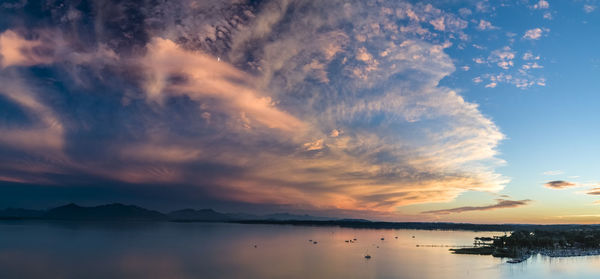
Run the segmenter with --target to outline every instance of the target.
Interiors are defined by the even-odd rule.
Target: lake
[[[600,274],[600,257],[551,258],[542,256],[535,256],[520,264],[507,264],[506,260],[487,256],[451,254],[446,246],[472,245],[475,236],[503,235],[503,232],[440,231],[355,229],[349,228],[203,223],[138,222],[134,223],[20,221],[0,221],[0,278],[293,278],[547,278],[598,278]],[[365,254],[372,255],[371,259],[364,259]],[[344,242],[356,238],[354,243]]]

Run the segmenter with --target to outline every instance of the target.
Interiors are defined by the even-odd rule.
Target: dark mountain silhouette
[[[171,220],[180,221],[227,221],[235,219],[226,214],[220,213],[215,211],[211,209],[203,209],[199,210],[191,209],[183,209],[168,213],[167,215]]]
[[[266,224],[312,226],[324,226],[379,229],[402,229],[491,231],[539,230],[552,231],[581,230],[600,230],[600,224],[592,225],[546,225],[524,224],[489,224],[410,222],[391,222],[371,221],[363,219],[342,219],[304,215],[297,215],[286,213],[280,213],[261,216],[243,213],[227,214],[208,209],[197,210],[191,209],[178,210],[166,214],[132,205],[127,205],[116,203],[91,207],[80,206],[72,203],[66,205],[50,209],[46,211],[11,208],[0,210],[0,218],[5,220],[24,219],[67,220],[82,221],[164,221],[197,222],[226,222],[246,224]]]
[[[89,207],[84,207],[73,203],[48,210],[43,217],[47,219],[70,220],[168,220],[167,216],[157,211],[148,210],[134,205],[125,205],[118,203]]]
[[[333,220],[338,218],[325,217],[321,217],[308,215],[298,215],[287,213],[274,213],[276,214],[271,214],[263,216],[259,216],[259,219],[274,220],[299,220],[306,221],[310,220],[319,221]]]
[[[292,220],[307,221],[317,221],[332,220],[335,218],[319,217],[307,215],[296,215],[288,213],[279,213],[266,215],[262,216],[244,213],[224,213],[218,212],[212,209],[185,209],[173,211],[167,214],[133,205],[126,205],[117,203],[88,207],[72,203],[65,205],[47,210],[36,210],[9,208],[0,211],[0,218],[5,219],[42,219],[65,220],[152,220],[163,221],[168,220],[172,221],[209,222],[221,222],[245,220],[265,220],[288,221]]]

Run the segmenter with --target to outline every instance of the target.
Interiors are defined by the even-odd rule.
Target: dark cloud
[[[553,189],[563,189],[577,186],[577,184],[575,183],[562,180],[557,180],[553,181],[550,181],[544,184],[545,187]]]
[[[513,208],[527,205],[532,201],[528,199],[515,201],[502,199],[497,199],[497,203],[492,205],[482,206],[468,206],[455,208],[427,211],[421,212],[424,214],[442,214],[442,215],[455,213],[459,213],[471,211],[485,211],[506,208]]]
[[[323,210],[391,212],[399,206],[416,203],[448,201],[467,190],[498,191],[509,181],[493,170],[501,162],[495,149],[504,136],[492,121],[452,89],[437,85],[456,68],[444,49],[463,40],[467,22],[430,4],[395,1],[372,3],[337,1],[111,1],[56,1],[29,1],[26,5],[0,11],[0,180],[27,185],[47,185],[57,193],[85,198],[85,193],[111,200],[122,186],[128,196],[143,196],[161,187],[172,190],[168,200],[250,204],[278,207],[315,208]],[[87,180],[108,181],[106,186],[87,187]],[[27,199],[21,192],[13,192],[12,200]]]
[[[591,189],[586,193],[589,195],[600,195],[600,187],[595,188]]]

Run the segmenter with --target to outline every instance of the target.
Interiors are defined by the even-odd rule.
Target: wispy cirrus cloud
[[[426,211],[422,212],[424,214],[435,214],[444,215],[458,213],[476,211],[486,211],[499,209],[510,208],[514,208],[528,205],[533,201],[528,199],[522,200],[516,200],[496,199],[497,203],[495,204],[483,206],[469,206],[445,209]]]
[[[560,175],[564,174],[564,171],[560,170],[549,170],[551,171],[547,171],[543,172],[543,175],[553,176],[556,175]]]

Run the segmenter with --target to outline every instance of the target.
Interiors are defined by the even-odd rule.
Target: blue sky
[[[500,192],[517,197],[534,197],[537,201],[531,210],[570,211],[585,211],[592,215],[596,207],[589,205],[596,199],[576,193],[546,189],[542,185],[550,180],[567,180],[583,185],[595,185],[599,178],[597,174],[599,149],[597,145],[600,135],[596,127],[598,118],[596,98],[598,87],[594,77],[598,75],[598,52],[596,48],[598,38],[586,34],[596,34],[599,30],[597,11],[586,11],[583,6],[587,5],[595,7],[593,2],[571,1],[551,1],[546,9],[534,9],[531,4],[509,4],[505,7],[495,7],[489,17],[482,16],[498,29],[475,32],[476,43],[486,49],[467,51],[460,49],[449,51],[460,65],[470,66],[469,71],[458,71],[443,80],[442,84],[459,88],[465,98],[478,104],[483,113],[491,117],[507,137],[499,146],[500,157],[508,163],[497,170],[510,177],[512,181]],[[545,86],[534,86],[520,90],[509,84],[499,84],[494,88],[485,88],[486,82],[473,84],[473,79],[491,72],[500,73],[510,73],[524,63],[523,57],[528,52],[540,57],[536,62],[544,68],[532,70],[533,76],[545,79]],[[515,66],[508,70],[486,65],[482,67],[473,61],[477,57],[486,57],[492,50],[510,46],[515,55]],[[546,28],[550,30],[537,40],[523,39],[522,34],[534,28]],[[476,194],[469,193],[456,204],[467,204],[471,200],[467,196]],[[511,38],[507,33],[517,34]]]
[[[186,0],[143,6],[130,2],[31,3],[16,1],[3,3],[0,9],[0,133],[0,206],[47,207],[67,202],[94,204],[109,202],[135,203],[165,209],[188,207],[212,207],[222,211],[291,212],[391,220],[554,223],[571,222],[596,222],[599,146],[596,77],[600,68],[600,54],[596,49],[600,25],[596,1],[332,1],[327,3],[298,1],[202,1]]]

